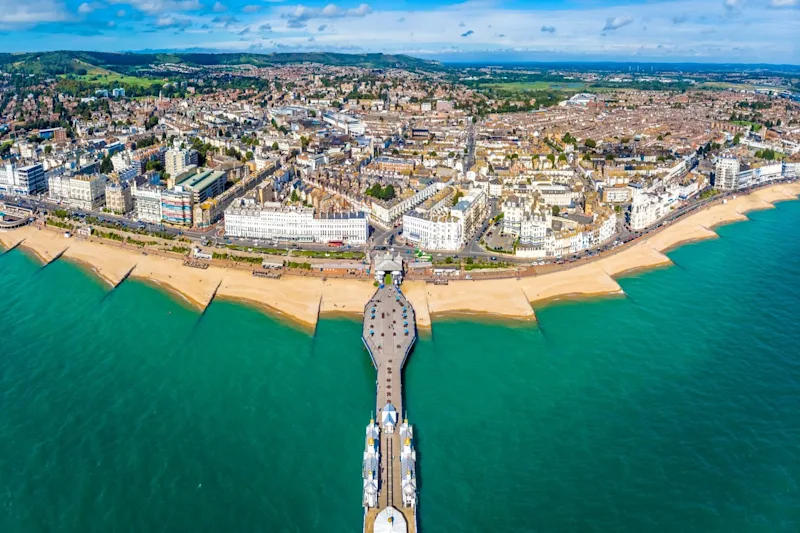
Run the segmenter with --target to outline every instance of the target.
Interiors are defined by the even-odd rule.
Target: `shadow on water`
[[[133,266],[120,280],[112,289],[105,294],[101,301],[101,303],[103,302],[127,280],[130,276],[136,267],[136,265]]]
[[[198,318],[195,322],[193,327],[189,334],[190,337],[194,336],[195,333],[201,324],[208,310],[214,302],[220,287],[221,287],[222,281],[220,281],[217,286],[214,290],[207,304],[201,312]]]
[[[38,274],[45,270],[46,268],[54,263],[60,259],[69,248],[70,247],[67,247],[59,253],[53,257],[50,261],[45,262],[36,272],[34,275]]]

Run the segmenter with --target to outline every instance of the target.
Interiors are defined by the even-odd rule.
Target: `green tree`
[[[560,210],[559,206],[554,205],[553,207],[552,205],[552,215],[554,216],[558,216],[560,212]]]
[[[106,155],[102,160],[100,165],[99,172],[103,174],[107,174],[113,172],[114,168],[110,156]]]
[[[291,202],[295,202],[299,201],[299,197],[296,190],[292,190],[292,192],[290,198]]]
[[[592,149],[596,148],[597,144],[595,140],[588,138],[584,140],[584,146],[585,146]]]
[[[276,140],[274,143],[273,141],[272,147],[271,145],[272,150],[279,150],[279,146]]]

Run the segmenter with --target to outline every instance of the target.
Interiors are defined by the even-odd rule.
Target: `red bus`
[[[329,241],[328,243],[329,247],[341,247],[344,245],[343,241]]]

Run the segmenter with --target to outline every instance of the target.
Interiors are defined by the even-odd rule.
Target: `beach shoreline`
[[[669,268],[673,263],[665,253],[683,245],[719,237],[712,229],[747,219],[746,212],[775,208],[775,202],[798,200],[800,182],[791,182],[768,186],[707,207],[675,221],[612,253],[547,273],[517,278],[481,280],[453,280],[447,286],[409,280],[404,283],[403,290],[416,310],[418,330],[431,329],[433,319],[457,318],[502,320],[517,323],[536,320],[534,308],[541,308],[552,302],[581,300],[625,295],[616,279],[659,268]],[[62,232],[26,226],[6,232],[0,232],[0,244],[6,250],[19,246],[45,265],[62,257],[93,273],[114,288],[128,277],[147,282],[202,312],[215,299],[227,300],[253,307],[303,330],[313,332],[320,316],[361,316],[365,305],[375,290],[372,280],[342,279],[285,275],[278,279],[258,278],[247,271],[212,264],[205,270],[186,267],[180,259],[117,247],[92,239],[64,238]]]

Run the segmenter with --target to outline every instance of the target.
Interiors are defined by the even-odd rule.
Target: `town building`
[[[639,189],[633,191],[632,200],[628,215],[631,229],[635,231],[640,231],[652,225],[667,214],[669,210],[669,199],[668,195],[659,195],[645,192]]]
[[[619,203],[625,203],[630,201],[632,194],[632,189],[623,184],[609,187],[603,187],[602,192],[602,201],[606,203],[610,203],[614,204]]]
[[[81,174],[59,173],[53,172],[48,175],[48,195],[52,200],[65,203],[80,209],[90,211],[105,206],[105,195],[107,176],[100,174]]]
[[[181,187],[185,190],[191,192],[193,197],[193,203],[199,204],[222,193],[224,189],[226,181],[226,173],[206,168],[193,168],[175,177],[175,185]]]
[[[314,208],[284,206],[275,202],[269,202],[261,206],[248,202],[226,208],[224,215],[225,233],[229,236],[241,238],[284,240],[303,242],[345,242],[353,244],[362,244],[366,242],[369,232],[367,219],[364,213],[341,213],[315,216]]]
[[[165,152],[164,157],[164,170],[171,176],[176,177],[185,172],[192,166],[198,166],[199,156],[197,151],[188,149],[170,149]]]
[[[366,130],[365,124],[355,117],[342,113],[323,113],[323,121],[338,129],[342,130],[346,134],[359,136],[365,134]]]
[[[715,166],[715,176],[714,185],[717,190],[736,190],[738,187],[738,177],[740,169],[740,164],[738,159],[729,155],[725,155],[717,159]]]
[[[462,248],[467,241],[480,226],[486,215],[488,207],[488,196],[485,190],[473,189],[453,206],[439,204],[426,212],[415,210],[403,216],[403,237],[421,248],[433,250],[456,251]]]
[[[400,196],[387,201],[372,199],[371,212],[373,217],[376,222],[386,227],[390,226],[399,218],[404,214],[434,195],[439,190],[444,187],[444,183],[436,181],[418,190],[405,191]]]
[[[77,175],[72,177],[69,182],[69,200],[70,204],[79,209],[89,211],[97,209],[105,205],[105,194],[107,178],[104,174],[91,174],[89,175]]]
[[[158,186],[146,184],[140,185],[133,181],[132,194],[136,218],[142,222],[161,223],[162,217],[162,204],[161,200],[162,188]]]
[[[110,212],[118,214],[128,214],[133,208],[133,198],[130,184],[126,182],[108,182],[106,185],[105,197],[106,195],[106,207]]]
[[[161,211],[162,221],[170,224],[191,226],[193,221],[193,195],[191,191],[185,190],[180,186],[176,186],[174,189],[161,191]]]
[[[35,164],[22,167],[18,167],[14,170],[13,164],[11,167],[13,174],[10,186],[10,192],[19,195],[32,195],[45,193],[47,189],[47,184],[42,164]],[[10,166],[6,166],[7,172]]]

